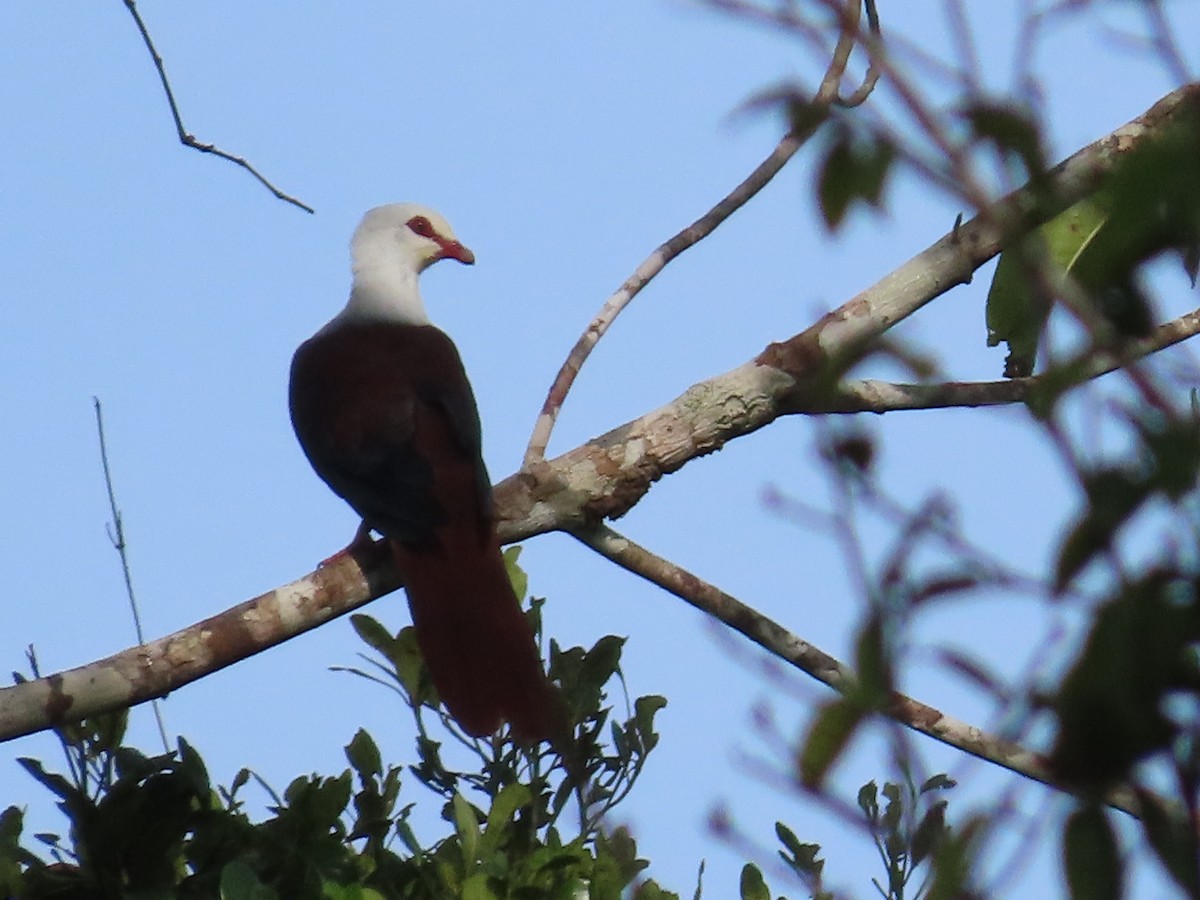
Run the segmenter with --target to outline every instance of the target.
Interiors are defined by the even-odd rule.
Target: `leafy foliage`
[[[265,819],[253,821],[243,791],[257,776],[243,768],[226,788],[213,785],[199,753],[181,738],[174,753],[150,757],[123,745],[125,713],[85,721],[58,732],[68,758],[68,775],[53,773],[37,760],[22,760],[26,770],[55,796],[70,825],[68,833],[35,836],[50,852],[48,861],[22,845],[23,815],[15,806],[0,814],[0,894],[25,898],[172,898],[381,900],[385,898],[617,898],[647,865],[626,830],[603,831],[600,820],[627,796],[657,742],[653,719],[666,702],[661,697],[638,697],[628,717],[616,719],[608,690],[620,684],[621,638],[602,638],[592,649],[552,647],[550,672],[568,698],[576,738],[570,747],[522,747],[503,734],[485,742],[467,737],[437,704],[408,627],[395,635],[369,616],[355,616],[354,629],[380,659],[366,658],[370,670],[353,670],[397,691],[414,712],[418,730],[415,762],[391,765],[367,730],[360,729],[344,748],[349,767],[337,775],[296,777],[280,795],[258,780],[270,799]],[[409,820],[417,803],[403,789],[414,781],[438,798],[449,834],[429,846],[419,840]],[[452,768],[442,750],[446,738],[475,763],[468,768]],[[647,896],[673,897],[650,883],[641,887]],[[533,602],[530,614],[536,623],[540,601]],[[564,813],[573,810],[577,818],[568,826]]]
[[[875,781],[864,784],[858,792],[857,805],[886,873],[883,882],[871,879],[876,891],[886,900],[902,900],[906,897],[929,897],[932,884],[953,884],[953,891],[942,896],[958,896],[968,881],[962,860],[942,852],[952,845],[950,829],[945,819],[947,802],[939,794],[956,786],[944,773],[928,778],[919,786],[908,778],[902,783],[886,782],[881,789]],[[820,858],[821,847],[817,844],[801,842],[787,825],[778,821],[775,826],[776,835],[783,847],[777,856],[806,888],[814,900],[833,900],[835,895],[826,889],[823,882],[824,860]],[[770,900],[772,895],[760,868],[748,863],[742,870],[740,893],[742,900]],[[923,864],[928,872],[923,885],[912,885],[913,877]]]
[[[831,231],[837,231],[855,204],[863,203],[877,209],[882,208],[884,191],[896,157],[895,149],[889,140],[874,135],[858,133],[844,122],[837,122],[833,128],[818,172],[816,190],[820,208],[826,227]]]

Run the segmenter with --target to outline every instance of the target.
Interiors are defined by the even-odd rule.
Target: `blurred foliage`
[[[1100,347],[1149,334],[1155,324],[1152,304],[1139,273],[1145,263],[1168,251],[1176,253],[1194,285],[1200,260],[1200,180],[1196,176],[1196,160],[1200,158],[1200,113],[1193,105],[1186,107],[1163,133],[1125,155],[1097,191],[1065,211],[1001,254],[987,298],[988,346],[1006,342],[1010,350],[1003,373],[1007,378],[1032,375],[1038,347],[1054,300],[1070,290],[1077,300],[1069,304]],[[977,136],[994,144],[1001,152],[1015,154],[1026,161],[1032,182],[1045,169],[1033,121],[1018,113],[990,107],[983,118],[975,107],[970,118]]]

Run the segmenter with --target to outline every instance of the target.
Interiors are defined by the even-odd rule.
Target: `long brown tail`
[[[509,581],[498,543],[469,541],[470,546],[417,551],[394,543],[398,566],[403,574],[419,647],[441,699],[464,730],[477,737],[490,736],[507,720],[519,740],[532,743],[556,738],[564,718],[559,697],[545,675],[535,641]]]

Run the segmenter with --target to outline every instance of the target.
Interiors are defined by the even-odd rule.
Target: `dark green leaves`
[[[817,193],[819,204],[826,226],[833,232],[840,227],[850,209],[857,203],[864,203],[877,209],[881,208],[884,189],[895,159],[895,148],[888,140],[871,135],[856,134],[848,127],[839,124],[832,129],[832,135],[817,173]]]
[[[1087,805],[1073,812],[1066,822],[1063,840],[1066,875],[1072,900],[1119,900],[1122,896],[1123,869],[1114,833],[1105,813],[1099,806]]]
[[[1055,577],[1055,590],[1064,591],[1089,562],[1112,546],[1120,529],[1154,496],[1163,496],[1175,503],[1195,486],[1200,472],[1200,453],[1195,452],[1200,443],[1200,429],[1195,421],[1182,418],[1160,421],[1158,417],[1149,417],[1144,421],[1134,419],[1131,423],[1140,444],[1136,458],[1124,464],[1107,466],[1079,474],[1085,494],[1085,507],[1068,531],[1059,551]]]
[[[798,760],[798,774],[802,783],[809,787],[820,787],[833,763],[838,759],[867,713],[859,704],[845,699],[840,699],[824,705],[815,715],[806,734]]]
[[[1165,699],[1176,690],[1197,690],[1200,678],[1191,645],[1200,640],[1200,614],[1195,601],[1196,585],[1180,585],[1176,577],[1162,571],[1151,571],[1104,605],[1098,613],[1081,654],[1065,678],[1055,703],[1060,730],[1049,760],[1058,777],[1081,789],[1098,792],[1127,777],[1132,765],[1153,752],[1168,749],[1178,730],[1164,712]],[[1180,594],[1190,594],[1189,602],[1180,603]]]
[[[1046,171],[1046,161],[1038,123],[1031,111],[1020,106],[992,101],[980,100],[969,104],[962,110],[962,117],[967,123],[975,141],[990,143],[1004,157],[1010,157],[1020,162],[1027,177],[1037,179]]]

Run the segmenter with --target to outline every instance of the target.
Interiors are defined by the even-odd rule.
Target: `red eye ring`
[[[415,216],[406,223],[410,230],[419,236],[432,239],[435,235],[435,231],[429,220],[424,216]]]

